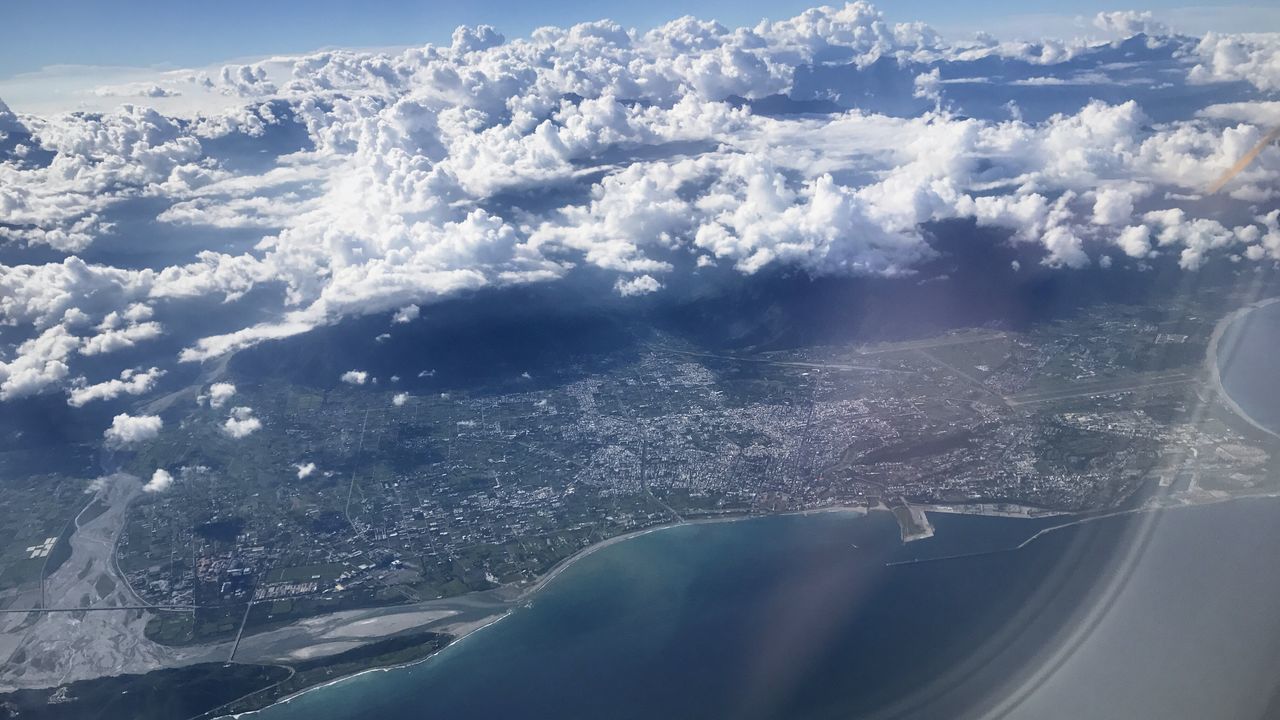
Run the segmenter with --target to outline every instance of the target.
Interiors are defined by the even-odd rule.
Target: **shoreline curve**
[[[217,716],[212,720],[250,718],[273,707],[285,704],[311,692],[357,678],[370,673],[385,672],[418,666],[437,658],[443,653],[475,634],[500,622],[521,605],[530,602],[533,596],[575,563],[612,545],[653,533],[680,527],[707,524],[719,524],[772,517],[797,516],[841,512],[865,516],[870,511],[863,506],[834,505],[825,507],[784,512],[745,514],[677,521],[620,534],[592,544],[563,559],[520,592],[505,611],[475,622],[473,626],[457,634],[451,642],[430,655],[400,664],[366,669],[299,690],[259,709]],[[447,627],[441,630],[448,633]]]
[[[1280,439],[1280,433],[1257,420],[1244,410],[1225,388],[1222,382],[1222,368],[1219,359],[1219,347],[1223,336],[1228,328],[1238,321],[1242,321],[1255,310],[1280,302],[1280,296],[1251,303],[1234,311],[1223,318],[1216,325],[1210,340],[1206,355],[1208,379],[1215,393],[1228,408],[1252,427],[1276,439]]]

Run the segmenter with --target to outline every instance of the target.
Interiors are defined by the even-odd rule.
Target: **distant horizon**
[[[1158,261],[1192,272],[1211,262],[1268,264],[1280,258],[1280,227],[1271,206],[1280,157],[1264,140],[1280,120],[1280,35],[1185,35],[1150,12],[1100,13],[1059,25],[1067,40],[1009,41],[1010,35],[952,39],[924,24],[896,22],[872,4],[855,3],[737,27],[682,16],[642,34],[606,22],[506,36],[487,26],[462,27],[445,44],[396,52],[334,52],[166,72],[64,68],[0,87],[15,115],[0,112],[0,229],[12,267],[0,266],[16,301],[2,307],[20,345],[0,367],[0,396],[63,391],[75,402],[149,387],[166,368],[97,356],[166,336],[169,362],[192,363],[336,324],[345,318],[393,312],[407,318],[435,303],[483,288],[589,279],[592,292],[640,306],[645,296],[703,285],[711,275],[742,281],[770,269],[818,276],[952,278],[938,263],[934,224],[958,219],[1001,230],[983,240],[1019,250],[1000,259],[1000,272],[1016,279],[1035,268],[1145,271]],[[1233,167],[1242,167],[1213,202],[1196,202]],[[212,318],[232,313],[210,324],[175,322],[177,316]]]
[[[510,39],[527,36],[538,27],[565,26],[606,19],[643,32],[683,16],[717,21],[729,27],[749,27],[762,20],[779,20],[822,5],[840,7],[846,3],[805,0],[735,3],[719,0],[691,5],[680,3],[554,3],[531,6],[506,0],[489,0],[460,7],[377,0],[361,5],[357,12],[333,0],[313,2],[250,3],[239,0],[208,8],[192,7],[178,13],[153,0],[106,6],[84,0],[25,1],[9,3],[4,10],[8,26],[23,31],[0,47],[0,82],[64,67],[122,68],[169,70],[337,49],[363,50],[448,44],[451,33],[459,26],[490,25]],[[1046,0],[1001,0],[972,7],[927,0],[873,3],[891,23],[921,22],[954,39],[982,31],[1009,39],[1060,38],[1087,29],[1087,20],[1099,11],[1148,11],[1180,33],[1280,31],[1280,10],[1245,6],[1227,1],[1189,4],[1173,0],[1121,3],[1088,0],[1068,6]],[[195,22],[202,31],[189,32]]]
[[[332,51],[399,53],[406,49],[430,45],[447,48],[456,29],[489,26],[509,41],[529,37],[536,29],[607,20],[641,34],[687,16],[733,28],[751,28],[763,21],[779,21],[818,7],[842,7],[851,3],[792,0],[776,3],[705,3],[694,9],[684,5],[562,4],[530,14],[505,0],[458,8],[413,8],[399,1],[378,0],[357,16],[321,21],[349,11],[340,4],[325,0],[310,10],[310,22],[293,22],[290,3],[261,5],[238,2],[206,17],[154,11],[152,0],[133,4],[135,14],[76,0],[58,0],[53,3],[17,2],[6,9],[12,24],[27,31],[0,48],[0,100],[17,113],[41,115],[70,111],[105,112],[126,104],[151,106],[169,114],[215,113],[227,108],[226,98],[188,96],[175,103],[167,96],[115,95],[109,88],[154,83],[171,73],[215,75],[225,65],[256,64]],[[964,42],[984,34],[1002,41],[1104,41],[1115,37],[1100,36],[1093,19],[1100,13],[1142,14],[1174,33],[1198,36],[1210,31],[1225,34],[1280,31],[1280,8],[1249,7],[1232,3],[1188,5],[1159,1],[1121,10],[1114,3],[1090,2],[1059,12],[1057,2],[987,3],[977,12],[933,0],[903,2],[867,3],[882,15],[886,24],[921,23],[951,42]],[[195,39],[183,33],[197,18],[205,32]]]
[[[0,533],[0,705],[26,717],[296,720],[536,717],[788,720],[802,717],[1249,718],[1280,709],[1280,567],[1261,549],[1280,542],[1280,390],[1273,373],[1280,336],[1280,8],[1158,0],[1144,7],[996,0],[978,7],[935,0],[575,3],[237,0],[188,6],[168,0],[7,2],[0,65]]]

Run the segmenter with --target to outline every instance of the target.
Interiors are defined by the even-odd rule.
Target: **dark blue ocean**
[[[260,712],[261,720],[469,718],[941,718],[991,716],[1041,718],[1157,718],[1262,717],[1280,675],[1280,562],[1280,502],[1257,500],[1105,519],[1048,533],[1021,550],[896,566],[885,562],[1010,548],[1056,519],[1028,520],[935,514],[936,537],[903,546],[890,515],[831,513],[676,527],[614,545],[577,562],[511,615],[416,666],[357,676]]]

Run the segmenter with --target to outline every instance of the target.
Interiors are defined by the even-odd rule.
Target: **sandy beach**
[[[721,517],[709,517],[684,520],[650,527],[618,535],[588,546],[559,562],[524,590],[521,595],[521,600],[528,598],[554,579],[571,565],[590,555],[614,544],[649,534],[677,527],[692,525],[732,522],[778,515],[804,515],[831,512],[850,512],[864,514],[868,512],[867,508],[859,506],[832,506],[826,507],[784,512],[728,515]]]
[[[242,643],[263,662],[286,662],[290,659],[314,658],[351,648],[350,639],[358,634],[366,638],[389,636],[406,629],[429,630],[451,634],[454,639],[443,651],[479,631],[494,625],[508,616],[515,607],[529,601],[535,594],[576,562],[612,545],[652,533],[688,525],[724,523],[781,515],[793,516],[837,512],[865,515],[869,510],[861,506],[830,506],[778,513],[741,514],[721,517],[700,518],[659,525],[618,535],[590,545],[559,562],[535,581],[525,586],[504,586],[486,591],[421,603],[414,606],[367,611],[350,611],[308,619],[280,629],[246,637]],[[278,700],[273,705],[287,703],[310,692],[374,672],[384,672],[418,665],[436,658],[438,652],[412,662],[370,669],[307,688]],[[439,609],[444,604],[467,603],[467,599],[487,595],[505,598],[477,603],[474,608],[490,607],[491,612],[446,612]],[[231,716],[236,718],[253,717],[259,710]]]
[[[771,515],[792,515],[828,512],[855,512],[863,515],[872,510],[890,511],[888,507],[832,506],[781,513],[738,514],[690,519],[634,530],[592,544],[565,558],[531,582],[406,607],[354,612],[312,619],[281,629],[246,638],[243,659],[272,660],[320,656],[348,648],[353,641],[376,639],[412,629],[428,629],[452,634],[456,642],[503,619],[516,607],[533,599],[536,594],[577,562],[615,544],[650,534],[686,525],[734,522]],[[1273,437],[1280,436],[1248,415],[1223,389],[1218,358],[1220,344],[1226,329],[1255,309],[1279,302],[1280,298],[1272,298],[1245,306],[1221,319],[1216,326],[1210,341],[1205,362],[1209,382],[1228,407],[1253,427]],[[937,504],[913,506],[916,511],[986,515],[1020,518],[1044,517],[1071,514],[1005,503],[1001,504]]]
[[[1219,344],[1227,328],[1237,320],[1241,320],[1256,309],[1268,306],[1280,302],[1280,298],[1271,298],[1247,305],[1231,313],[1218,322],[1210,339],[1206,357],[1206,365],[1209,381],[1218,397],[1237,415],[1256,429],[1279,440],[1280,434],[1262,424],[1248,414],[1226,391],[1221,380],[1221,369],[1219,361]]]

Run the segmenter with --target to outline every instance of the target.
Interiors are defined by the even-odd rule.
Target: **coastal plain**
[[[57,688],[106,676],[225,661],[266,667],[317,663],[400,637],[460,638],[511,613],[573,562],[616,542],[667,527],[759,516],[836,509],[891,512],[906,543],[934,535],[930,514],[952,513],[1033,518],[1087,518],[1275,494],[1275,437],[1223,393],[1220,340],[1244,298],[1210,293],[1168,313],[1144,306],[1098,305],[1067,319],[1023,329],[978,326],[905,341],[752,352],[701,349],[649,332],[629,350],[567,364],[550,378],[520,372],[489,385],[460,387],[426,367],[408,401],[396,402],[398,377],[389,374],[378,387],[283,384],[262,379],[233,360],[200,381],[234,380],[240,402],[253,404],[264,430],[234,443],[219,433],[220,415],[195,400],[202,388],[167,398],[164,412],[177,416],[151,447],[97,460],[118,470],[88,485],[64,471],[53,482],[82,488],[41,502],[50,519],[28,538],[55,537],[58,566],[22,571],[32,558],[6,559],[1,680],[9,690]],[[170,468],[177,480],[168,493],[141,493],[139,478],[155,467]],[[341,666],[352,670],[406,659],[396,651]],[[314,462],[316,473],[301,478],[295,466]]]

